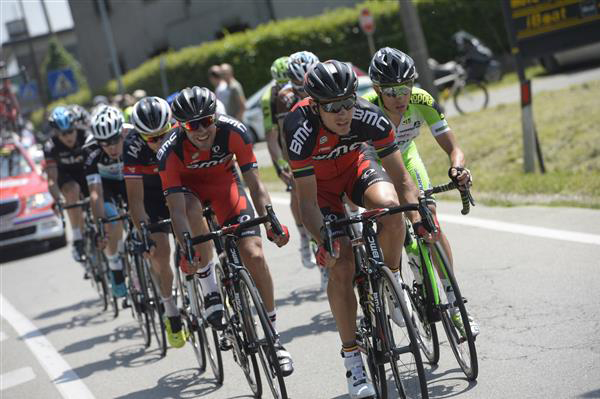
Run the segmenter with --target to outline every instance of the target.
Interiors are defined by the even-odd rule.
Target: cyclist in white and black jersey
[[[63,197],[65,205],[69,205],[81,199],[81,195],[85,196],[89,195],[83,170],[84,162],[83,146],[94,139],[92,135],[84,129],[77,128],[73,120],[73,114],[65,107],[57,107],[52,112],[48,120],[54,134],[44,145],[45,171],[48,177],[48,183],[49,191],[54,199],[55,203],[61,202]],[[84,256],[82,235],[83,221],[83,216],[81,208],[74,208],[66,210],[71,225],[73,240],[73,256],[75,260],[81,262]]]
[[[92,120],[92,130],[95,141],[87,144],[84,148],[85,158],[85,173],[90,194],[91,208],[95,219],[117,216],[117,210],[115,204],[117,200],[127,200],[123,171],[122,153],[123,149],[123,139],[134,127],[124,123],[122,112],[113,107],[106,107],[102,112],[95,114]],[[126,288],[124,282],[122,257],[118,250],[123,249],[123,227],[121,222],[114,222],[106,225],[107,241],[101,244],[108,259],[113,294],[117,297],[122,297],[126,295]]]
[[[161,141],[171,129],[171,110],[169,104],[164,99],[157,97],[144,97],[133,106],[130,119],[136,131],[128,134],[123,145],[124,174],[131,217],[137,229],[141,232],[141,221],[150,224],[171,217],[163,194],[156,153],[161,146]],[[159,282],[159,289],[161,298],[165,311],[165,327],[169,344],[173,347],[179,348],[185,345],[185,337],[180,314],[172,294],[173,274],[170,264],[170,245],[169,240],[170,224],[151,232],[152,247],[149,254],[152,266],[152,272]]]

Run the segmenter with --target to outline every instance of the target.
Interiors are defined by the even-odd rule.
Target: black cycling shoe
[[[204,305],[206,314],[206,318],[208,322],[214,329],[218,330],[222,330],[225,328],[225,324],[223,322],[223,306],[221,298],[219,292],[215,291],[208,294],[204,296]]]
[[[222,351],[226,351],[231,350],[233,346],[230,340],[226,337],[225,336],[221,336],[219,340],[219,349]]]
[[[283,376],[286,377],[292,374],[294,370],[293,361],[291,356],[279,341],[276,341],[274,346],[275,346],[276,353],[281,371]]]
[[[73,240],[73,245],[72,252],[73,258],[78,262],[83,262],[85,261],[85,257],[84,244],[83,239]]]

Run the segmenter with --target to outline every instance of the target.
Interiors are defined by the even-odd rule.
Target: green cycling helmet
[[[289,81],[289,77],[287,73],[288,67],[288,62],[289,56],[282,56],[284,57],[277,58],[272,64],[270,71],[273,79],[278,83],[284,83]]]

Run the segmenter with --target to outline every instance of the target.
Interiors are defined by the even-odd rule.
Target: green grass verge
[[[521,115],[519,103],[503,105],[475,113],[453,117],[448,120],[466,157],[467,165],[474,175],[473,195],[477,201],[490,205],[510,206],[532,204],[541,205],[586,207],[600,209],[600,134],[597,129],[600,124],[600,80],[556,91],[534,94],[533,105],[535,120],[547,171],[546,173],[524,174],[523,169]],[[419,151],[426,165],[432,181],[437,184],[446,182],[449,159],[425,127],[417,139]],[[261,168],[261,175],[270,190],[284,190],[272,168]]]

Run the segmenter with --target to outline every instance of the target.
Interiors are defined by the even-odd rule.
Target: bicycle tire
[[[92,286],[93,286],[102,302],[103,311],[108,310],[108,288],[106,285],[106,281],[103,276],[104,274],[100,262],[101,252],[93,245],[93,241],[88,237],[86,240],[86,262],[91,274],[90,278]]]
[[[187,279],[181,274],[180,279],[181,283],[182,305],[185,310],[183,314],[185,319],[187,331],[187,340],[191,345],[198,364],[198,369],[202,374],[206,369],[206,354],[204,348],[205,343],[202,334],[197,334],[199,322],[191,310],[193,309],[192,302],[193,301],[198,310],[202,304],[194,293],[190,292],[186,283]],[[177,269],[177,273],[181,273],[178,267]],[[195,288],[195,284],[191,286]]]
[[[164,322],[164,308],[159,293],[147,264],[146,260],[142,259],[140,271],[144,277],[145,284],[145,312],[149,319],[149,323],[153,334],[159,348],[161,357],[165,357],[168,348],[166,334],[166,328]],[[151,334],[150,328],[148,331],[149,335]]]
[[[99,254],[101,275],[104,281],[103,283],[104,295],[112,310],[114,318],[117,318],[119,314],[119,309],[117,299],[112,293],[112,289],[110,281],[109,274],[111,271],[108,266],[108,262],[104,254],[100,252]]]
[[[411,301],[412,310],[418,316],[413,320],[418,334],[417,338],[422,352],[430,365],[437,365],[440,357],[440,348],[439,339],[436,326],[435,312],[437,312],[433,302],[434,297],[432,284],[425,263],[424,257],[428,256],[431,262],[432,262],[429,250],[426,246],[423,250],[419,250],[420,254],[419,259],[420,264],[419,269],[423,272],[422,284],[418,285],[414,284],[411,288],[409,297]]]
[[[128,297],[131,302],[132,317],[137,321],[143,338],[145,348],[149,347],[151,343],[151,329],[149,316],[147,312],[145,291],[143,288],[143,284],[140,280],[139,265],[140,259],[139,255],[132,255],[128,253],[125,257],[125,267],[127,271],[128,281]]]
[[[409,399],[415,398],[428,399],[428,392],[426,376],[423,366],[417,334],[405,301],[403,289],[398,283],[392,272],[387,266],[382,266],[381,275],[377,289],[382,305],[379,317],[378,324],[382,326],[384,343],[384,350],[388,353],[385,359],[389,361],[398,397]],[[404,327],[398,327],[392,319],[391,313],[393,304],[390,304],[390,297],[393,302],[399,304],[405,325]],[[397,341],[396,335],[400,338],[403,332],[404,338],[401,343]],[[390,310],[386,314],[386,304]],[[403,369],[399,371],[399,362]],[[395,329],[399,334],[394,334]]]
[[[363,336],[361,343],[366,352],[367,364],[373,385],[376,391],[376,397],[380,399],[386,399],[388,396],[387,381],[386,377],[385,366],[377,362],[376,356],[376,352],[374,348],[377,341],[379,339],[377,335],[376,329],[372,329],[372,336]]]
[[[460,114],[464,114],[468,112],[479,111],[484,109],[487,107],[489,100],[489,93],[484,83],[480,82],[476,82],[466,82],[465,85],[457,88],[453,96],[453,101],[456,108]],[[471,106],[468,105],[470,101]]]
[[[275,399],[288,399],[284,378],[280,368],[275,348],[275,335],[263,303],[259,296],[257,289],[250,275],[247,270],[243,269],[239,271],[239,283],[240,297],[242,308],[242,315],[244,322],[244,327],[251,339],[251,343],[258,343],[258,356],[261,363],[264,375],[267,379],[271,391]],[[256,326],[261,326],[263,335],[261,338],[256,330]],[[255,317],[259,317],[257,324]]]
[[[472,334],[467,310],[457,282],[452,270],[448,267],[449,263],[446,255],[440,244],[436,242],[434,247],[442,263],[454,292],[456,298],[456,302],[465,332],[466,337],[460,336],[462,335],[457,329],[452,321],[449,308],[446,308],[442,313],[442,322],[450,345],[459,365],[465,374],[468,380],[472,381],[476,380],[478,373],[478,362],[475,344],[475,339]],[[465,350],[469,350],[467,356],[465,356],[466,352]],[[466,341],[467,345],[463,345]]]
[[[220,349],[219,338],[218,334],[210,325],[204,316],[198,321],[198,328],[197,333],[201,335],[201,339],[204,343],[203,347],[205,351],[205,358],[207,358],[212,370],[218,385],[222,385],[224,378],[224,372],[222,356]],[[196,292],[201,294],[200,282],[198,278],[194,279],[196,286]],[[200,306],[199,308],[201,312],[204,312],[204,305],[202,296],[199,295]]]
[[[233,301],[230,301],[227,289],[225,287],[225,274],[220,263],[217,263],[215,269],[217,280],[223,301],[224,311],[224,317],[226,325],[224,336],[231,341],[234,359],[243,372],[255,398],[260,398],[262,395],[262,382],[256,356],[256,352],[249,351],[248,339],[245,334],[241,326],[241,315],[233,309]]]

